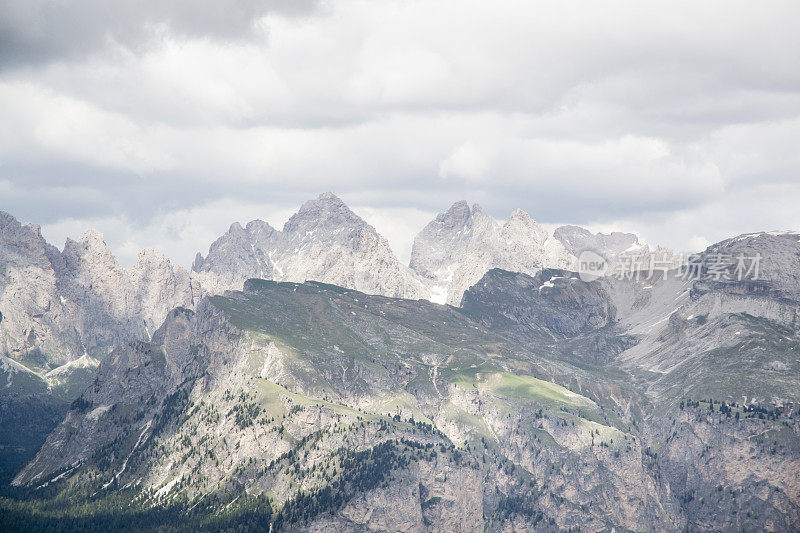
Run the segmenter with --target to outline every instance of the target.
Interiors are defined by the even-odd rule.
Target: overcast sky
[[[741,232],[800,228],[800,2],[645,2],[367,1],[363,2],[164,0],[0,0],[0,207],[24,221],[42,224],[45,236],[59,247],[91,226],[100,229],[123,264],[130,264],[141,247],[158,247],[186,266],[233,222],[262,218],[278,227],[304,201],[330,189],[388,238],[401,259],[407,260],[413,235],[438,212],[460,199],[479,204],[501,221],[518,206],[545,224],[575,223],[599,230],[619,229],[638,232],[645,240],[685,251]]]

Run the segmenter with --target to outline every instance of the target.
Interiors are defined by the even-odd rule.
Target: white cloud
[[[487,155],[471,141],[467,141],[455,149],[449,156],[440,163],[439,170],[440,177],[444,180],[461,180],[468,183],[479,183],[486,180],[489,169],[489,164]]]
[[[269,203],[249,203],[227,199],[222,199],[210,203],[158,215],[142,226],[134,224],[125,216],[117,216],[98,218],[67,218],[42,227],[43,237],[61,247],[68,237],[75,238],[89,228],[99,229],[103,232],[106,243],[112,248],[122,265],[129,266],[135,262],[139,251],[146,248],[156,248],[169,254],[174,261],[189,268],[197,251],[206,254],[210,244],[226,231],[233,222],[244,224],[255,219],[262,219],[279,229],[293,212]]]

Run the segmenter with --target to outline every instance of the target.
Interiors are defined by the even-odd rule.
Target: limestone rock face
[[[201,283],[182,267],[171,262],[166,255],[154,249],[140,251],[137,261],[128,272],[128,301],[133,305],[129,312],[143,320],[148,336],[162,324],[170,311],[179,306],[194,308],[203,294]]]
[[[217,283],[216,292],[240,287],[249,278],[271,279],[273,274],[273,264],[269,255],[276,247],[279,233],[267,223],[259,220],[253,220],[244,228],[238,223],[233,223],[227,232],[213,242],[205,259],[198,253],[192,268],[197,273],[210,273],[211,275],[201,277],[208,286]]]
[[[169,311],[177,306],[193,307],[201,292],[200,284],[184,268],[173,264],[161,253],[154,250],[142,250],[136,264],[129,270],[122,268],[103,240],[102,234],[95,230],[88,230],[77,240],[68,239],[62,252],[45,242],[37,226],[21,224],[9,214],[0,213],[0,311],[4,319],[0,322],[0,348],[3,356],[22,362],[42,376],[56,367],[75,361],[86,355],[100,360],[116,345],[135,339],[149,340],[151,334],[163,321]]]
[[[615,257],[621,253],[641,246],[637,236],[632,233],[613,232],[609,234],[598,233],[593,234],[588,230],[580,226],[568,225],[558,227],[552,235],[574,256],[585,250],[592,250],[602,255],[608,259]]]
[[[452,205],[446,212],[441,213],[416,236],[411,256],[410,267],[420,275],[430,279],[442,279],[453,273],[448,271],[448,267],[458,264],[467,250],[472,239],[473,225],[472,211],[466,201],[460,201]]]
[[[534,274],[544,268],[574,268],[575,259],[558,240],[549,235],[547,231],[522,210],[515,210],[502,226],[489,216],[476,204],[471,208],[463,201],[457,203],[426,226],[415,239],[412,250],[411,269],[432,282],[434,295],[452,305],[459,305],[464,292],[492,268],[501,268],[506,270]]]
[[[244,281],[250,278],[257,278],[299,282],[311,280],[335,284],[370,293],[394,297],[425,298],[430,294],[424,282],[398,261],[385,238],[348,208],[339,198],[329,192],[305,203],[286,223],[281,231],[276,231],[263,221],[252,221],[243,229],[237,222],[212,245],[206,258],[198,257],[193,268],[205,285],[213,292],[221,292],[225,289],[241,289]]]
[[[143,320],[131,312],[133,303],[129,298],[129,290],[127,272],[119,264],[105,243],[102,234],[95,230],[88,230],[76,241],[68,238],[62,254],[65,266],[59,278],[65,300],[75,303],[73,314],[76,329],[80,334],[86,352],[95,357],[102,357],[116,345],[129,339],[142,339],[147,336]]]
[[[80,333],[76,330],[73,313],[75,304],[63,298],[61,288],[66,264],[60,252],[45,241],[38,226],[20,223],[9,214],[0,212],[0,314],[0,354],[15,360],[22,361],[31,366],[44,366],[50,361],[57,365],[75,358],[75,353],[82,353]]]
[[[737,287],[753,288],[759,286],[776,296],[782,296],[800,302],[800,233],[792,231],[775,231],[746,234],[722,241],[709,247],[702,255],[705,259],[706,274],[711,267],[712,271],[708,277],[725,284],[733,291]],[[741,277],[753,283],[743,285],[736,282]]]

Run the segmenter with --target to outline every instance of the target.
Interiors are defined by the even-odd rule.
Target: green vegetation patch
[[[595,406],[594,402],[559,385],[530,376],[522,376],[503,372],[489,375],[487,382],[492,391],[511,399],[525,400],[552,406],[584,407]]]

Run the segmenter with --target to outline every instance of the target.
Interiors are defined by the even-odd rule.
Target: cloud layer
[[[685,249],[746,231],[800,227],[800,77],[800,9],[795,2],[555,2],[338,2],[241,1],[223,9],[216,2],[37,1],[0,4],[0,209],[43,225],[45,234],[57,241],[93,224],[127,263],[139,247],[158,246],[186,265],[233,221],[261,217],[279,225],[302,201],[332,189],[387,235],[401,257],[408,257],[411,233],[459,198],[478,203],[499,219],[519,206],[544,223],[573,223],[641,232],[647,240]]]

